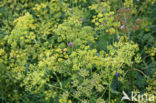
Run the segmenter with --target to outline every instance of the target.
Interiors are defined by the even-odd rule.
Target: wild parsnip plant
[[[152,94],[156,96],[155,80],[156,74],[156,20],[156,0],[1,0],[0,3],[0,103],[123,103],[136,102],[127,100],[121,101],[124,91],[130,96],[131,91],[138,92],[142,94]],[[146,100],[136,101],[137,103],[146,103]],[[156,99],[150,102],[155,103]]]

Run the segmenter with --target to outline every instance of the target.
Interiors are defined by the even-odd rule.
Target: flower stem
[[[131,87],[132,92],[133,90],[133,83],[134,85],[133,81],[134,83],[133,78],[133,69],[131,67],[130,73],[130,77]]]
[[[110,75],[109,77],[109,103],[110,103],[111,95],[110,91],[111,89],[111,84]]]

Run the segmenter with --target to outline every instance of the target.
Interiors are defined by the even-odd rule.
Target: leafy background
[[[130,95],[131,91],[142,94],[152,94],[156,96],[156,34],[156,7],[155,0],[1,0],[0,3],[0,99],[1,103],[132,103],[129,101],[121,101],[123,95],[121,91],[124,91]],[[140,103],[144,103],[147,101],[135,101]]]

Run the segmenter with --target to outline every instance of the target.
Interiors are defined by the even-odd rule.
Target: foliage
[[[156,39],[155,35],[156,31],[155,26],[156,22],[155,15],[156,5],[155,0],[1,0],[0,3],[0,94],[0,101],[3,103],[78,103],[128,103],[128,101],[121,101],[122,95],[122,91],[126,91],[128,94],[132,91],[139,91],[143,93],[148,93],[156,95],[155,91],[156,61]]]

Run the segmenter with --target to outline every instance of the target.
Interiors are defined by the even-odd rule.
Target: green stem
[[[109,103],[110,103],[111,95],[110,91],[111,89],[111,84],[110,75],[109,77]]]
[[[134,83],[133,78],[133,69],[131,67],[130,73],[130,77],[131,87],[132,92],[133,91],[133,87]]]
[[[110,82],[109,85],[109,103],[110,103],[110,97],[111,99],[110,90]]]
[[[61,90],[62,88],[62,84],[56,73],[54,71],[55,77],[56,75],[57,80],[59,83]]]

